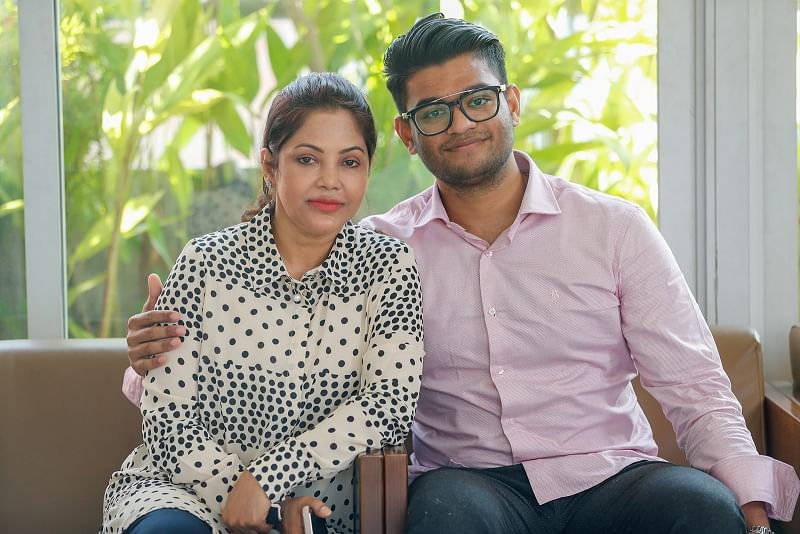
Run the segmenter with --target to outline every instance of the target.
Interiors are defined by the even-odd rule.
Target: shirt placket
[[[516,462],[516,456],[513,436],[516,423],[514,419],[505,417],[503,414],[508,398],[507,382],[511,377],[513,370],[511,363],[506,357],[509,353],[508,347],[503,345],[503,340],[508,338],[504,334],[505,308],[500,300],[500,293],[498,285],[501,281],[497,268],[498,255],[501,249],[491,246],[482,252],[479,265],[479,280],[481,299],[487,332],[489,367],[490,377],[497,391],[500,402],[500,420],[503,431],[511,446],[511,451]]]

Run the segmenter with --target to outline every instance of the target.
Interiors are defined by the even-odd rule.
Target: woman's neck
[[[290,276],[295,280],[299,280],[309,271],[320,265],[328,256],[335,240],[336,235],[321,238],[313,237],[303,233],[289,224],[283,224],[282,217],[273,215],[272,226],[272,231],[278,251]]]

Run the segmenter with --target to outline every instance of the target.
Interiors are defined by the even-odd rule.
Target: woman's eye
[[[302,156],[298,158],[297,159],[298,162],[304,165],[312,164],[315,160],[311,157],[309,156]]]
[[[349,158],[345,160],[344,159],[343,164],[347,167],[356,167],[360,165],[360,162],[356,159]]]

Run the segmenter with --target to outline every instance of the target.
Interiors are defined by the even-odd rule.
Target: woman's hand
[[[269,533],[273,526],[266,523],[266,519],[271,503],[269,499],[258,482],[249,471],[244,470],[228,496],[222,515],[223,522],[233,531],[243,533]]]
[[[302,516],[301,512],[304,505],[308,505],[311,509],[312,513],[318,517],[325,518],[331,514],[331,510],[321,500],[308,496],[302,496],[296,498],[288,499],[284,499],[281,504],[283,520],[282,518],[281,530],[282,534],[304,534]]]

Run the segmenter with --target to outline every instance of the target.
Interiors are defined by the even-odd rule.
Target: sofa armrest
[[[768,455],[793,467],[800,476],[800,430],[800,403],[792,394],[792,383],[788,381],[766,383],[765,413],[767,434],[767,451]],[[797,507],[793,519],[790,523],[780,523],[778,527],[783,534],[800,534],[800,513]]]
[[[372,450],[359,454],[356,460],[356,475],[357,479],[356,498],[357,532],[374,534],[400,534],[404,533],[407,505],[408,467],[408,455],[403,445],[396,445],[377,450]]]

